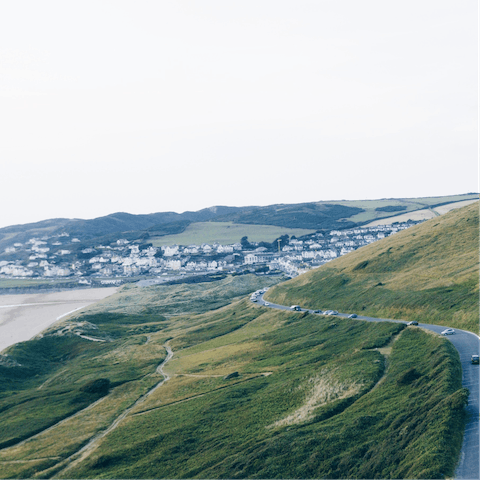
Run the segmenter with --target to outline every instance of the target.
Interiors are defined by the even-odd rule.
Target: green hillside
[[[42,338],[12,346],[0,365],[0,470],[4,478],[442,478],[452,475],[461,445],[467,392],[461,387],[459,356],[452,344],[443,337],[393,322],[373,323],[270,309],[251,303],[245,295],[272,280],[251,275],[230,277],[200,285],[126,286],[117,294],[51,327]],[[163,377],[158,368],[170,348],[174,357],[163,367],[169,381],[155,389]]]
[[[299,304],[306,307],[324,309],[330,308],[345,312],[354,312],[364,315],[398,319],[415,320],[466,329],[477,333],[479,329],[478,318],[479,225],[478,202],[433,219],[353,252],[308,273],[271,289],[265,297],[270,301],[283,304]]]
[[[451,478],[462,442],[468,393],[461,385],[461,366],[458,353],[449,341],[438,335],[399,323],[374,323],[270,309],[249,302],[247,294],[269,284],[268,299],[280,303],[351,311],[381,317],[413,319],[478,331],[478,204],[459,209],[365,247],[288,282],[252,275],[223,277],[204,284],[160,285],[145,287],[127,285],[117,294],[52,326],[41,338],[12,346],[0,360],[0,472],[6,478]],[[160,384],[165,373],[169,381]]]
[[[238,237],[227,237],[230,242],[237,242],[251,231],[252,226],[261,226],[268,235],[268,227],[279,227],[283,230],[287,229],[322,230],[343,229],[365,224],[375,220],[391,218],[401,213],[406,213],[455,202],[478,199],[477,193],[450,196],[348,201],[324,201],[296,204],[280,204],[265,206],[232,207],[222,206],[211,207],[194,212],[187,211],[180,214],[173,212],[163,212],[136,215],[120,212],[89,220],[77,219],[50,219],[35,223],[0,228],[0,260],[12,260],[4,256],[4,249],[16,243],[24,243],[34,237],[53,236],[68,233],[72,239],[77,238],[81,243],[68,244],[67,238],[62,241],[73,251],[97,244],[107,245],[113,244],[120,238],[142,242],[151,237],[163,237],[161,242],[176,243],[169,236],[180,234],[186,230],[191,223],[216,222],[228,222],[237,224]],[[241,226],[251,225],[243,230]],[[259,240],[268,241],[264,237]]]

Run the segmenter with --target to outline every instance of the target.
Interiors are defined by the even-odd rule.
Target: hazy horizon
[[[296,4],[287,1],[241,2],[174,0],[75,2],[25,0],[3,4],[0,20],[0,104],[2,176],[0,227],[35,222],[52,218],[95,218],[122,211],[134,214],[195,211],[217,205],[238,206],[302,203],[335,199],[351,200],[452,195],[478,191],[478,4],[448,0],[407,0],[401,4],[377,0],[332,2],[305,0]]]
[[[158,213],[166,213],[171,212],[180,214],[188,212],[194,212],[206,209],[210,209],[218,207],[230,207],[234,208],[255,207],[261,207],[273,205],[292,205],[296,203],[289,204],[291,203],[280,202],[275,204],[255,205],[225,205],[223,204],[213,205],[195,210],[173,211],[175,210],[132,213],[127,211],[115,211],[107,213],[108,214],[98,216],[85,218],[77,217],[51,217],[38,220],[39,221],[21,223],[6,225],[0,225],[0,229],[20,225],[40,223],[46,221],[59,219],[76,220],[91,220],[122,213],[132,215],[146,215]],[[439,196],[433,195],[434,196],[416,197],[393,197],[362,199],[354,199],[350,200],[342,199],[337,199],[319,200],[311,202],[298,202],[299,204],[303,203],[342,202],[346,202],[350,201],[354,202],[358,201],[367,202],[371,201],[373,202],[381,200],[399,199],[431,198],[437,198],[446,197],[443,195]],[[479,194],[479,192],[468,192],[446,196],[454,196]]]

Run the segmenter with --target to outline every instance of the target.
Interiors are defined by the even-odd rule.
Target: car
[[[411,325],[416,326],[418,325],[418,322],[416,321],[411,321],[407,323],[407,326],[413,326]]]
[[[264,302],[265,307],[266,306],[270,306],[270,303],[268,302]]]
[[[331,310],[327,310],[322,313],[325,315],[331,315],[333,311]]]
[[[320,314],[324,313],[321,311],[323,310],[316,309],[318,310],[314,310],[313,313]]]
[[[289,308],[292,310],[296,311],[300,311],[301,309],[302,308],[298,305],[293,305]]]
[[[471,363],[474,364],[478,364],[480,363],[479,360],[479,355],[475,354],[474,353],[471,357]]]
[[[350,318],[357,318],[357,314],[351,314],[347,317]]]
[[[335,310],[333,311],[331,311],[330,315],[337,315],[339,312]]]
[[[441,335],[448,335],[455,334],[455,330],[451,328],[448,328],[444,330],[441,333]]]

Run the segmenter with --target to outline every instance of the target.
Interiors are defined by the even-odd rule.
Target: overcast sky
[[[477,0],[434,0],[276,0],[34,1],[14,0],[0,3],[0,101],[1,227],[58,217],[92,218],[120,211],[135,213],[195,210],[215,205],[244,206],[331,200],[449,195],[478,191],[477,132],[477,55],[478,21]]]

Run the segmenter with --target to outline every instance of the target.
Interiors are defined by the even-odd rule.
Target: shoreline
[[[91,288],[69,289],[60,291],[28,293],[8,294],[0,295],[0,353],[14,344],[31,339],[58,321],[75,312],[79,311],[112,295],[118,291],[118,287],[102,287],[98,288]]]

